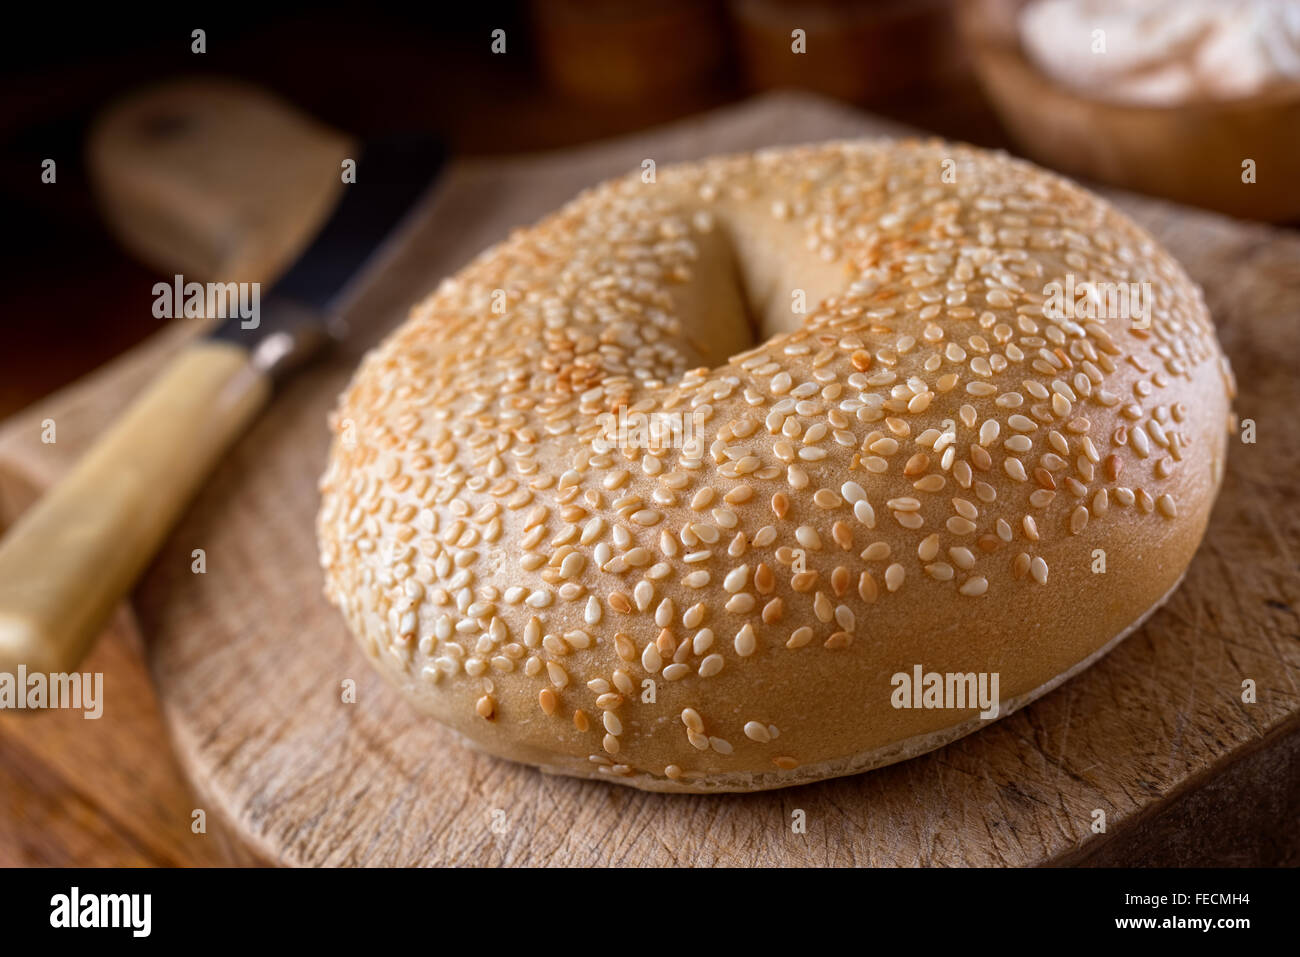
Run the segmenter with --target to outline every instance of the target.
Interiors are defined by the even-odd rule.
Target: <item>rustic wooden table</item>
[[[116,705],[99,720],[87,721],[75,710],[41,715],[0,713],[0,865],[162,866],[223,864],[240,859],[214,826],[195,834],[191,818],[197,802],[174,759],[153,688],[128,614],[124,609],[101,638],[84,669],[103,672],[108,693]],[[0,378],[0,418],[35,403],[54,389],[136,343],[156,327],[127,294],[148,274],[100,239],[80,244],[81,264],[60,263],[26,277],[6,293],[7,309],[38,304],[59,272],[78,267],[82,280],[63,303],[80,330],[79,349],[63,348],[68,329],[31,326],[5,333],[12,371]],[[649,111],[593,111],[514,81],[464,98],[446,119],[450,140],[466,152],[504,152],[567,145],[647,126],[672,118],[661,106]],[[957,84],[938,97],[875,107],[917,125],[985,145],[1005,145],[1004,137],[970,84]],[[26,504],[32,490],[0,475],[0,526]],[[1294,860],[1294,850],[1279,849],[1270,863]],[[481,115],[494,115],[491,139],[485,139]],[[736,91],[722,91],[714,100],[733,99]]]

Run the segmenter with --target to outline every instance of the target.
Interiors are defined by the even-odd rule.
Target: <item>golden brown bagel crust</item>
[[[413,702],[489,752],[568,774],[594,776],[661,791],[753,790],[848,773],[932,748],[978,726],[975,709],[897,709],[890,703],[895,672],[997,672],[1003,702],[1021,704],[1099,654],[1173,590],[1199,544],[1223,470],[1232,383],[1199,290],[1161,246],[1105,202],[1064,179],[1005,156],[939,142],[851,141],[714,159],[607,182],[483,254],[414,309],[410,319],[365,359],[339,404],[318,529],[327,596],[341,609],[367,656]],[[1150,282],[1152,321],[1046,315],[1046,285]],[[701,445],[645,449],[638,436],[613,436],[605,412],[693,413]]]

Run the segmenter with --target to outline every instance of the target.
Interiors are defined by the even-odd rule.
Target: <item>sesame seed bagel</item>
[[[373,664],[413,703],[485,751],[553,771],[666,791],[744,791],[786,786],[867,769],[929,750],[984,724],[979,706],[899,707],[896,674],[996,674],[1002,717],[1105,653],[1171,593],[1199,544],[1223,472],[1233,384],[1198,288],[1154,240],[1104,201],[1062,178],[1003,155],[937,142],[853,141],[725,157],[630,175],[591,189],[533,227],[516,232],[440,285],[362,364],[338,404],[317,529],[327,591]],[[1117,317],[1118,289],[1149,289],[1143,317]]]

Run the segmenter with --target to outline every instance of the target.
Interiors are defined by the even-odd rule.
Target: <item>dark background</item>
[[[137,293],[156,277],[117,246],[101,224],[84,172],[82,153],[88,125],[107,103],[137,86],[189,74],[233,76],[262,85],[328,125],[362,136],[395,129],[425,129],[443,136],[457,155],[499,154],[561,147],[652,126],[781,85],[812,88],[950,137],[1001,147],[1007,143],[960,53],[947,0],[828,0],[796,7],[845,34],[846,44],[868,42],[857,73],[808,57],[805,75],[775,74],[759,45],[789,45],[788,25],[760,21],[775,3],[744,4],[705,0],[537,0],[531,3],[436,3],[387,9],[372,4],[223,6],[217,11],[72,9],[40,4],[6,26],[6,48],[0,62],[0,194],[9,246],[0,300],[0,419],[90,370],[158,329]],[[57,184],[40,183],[40,162],[50,156],[59,163]],[[491,30],[507,31],[507,55],[490,53]],[[191,30],[207,30],[207,54],[191,54]]]

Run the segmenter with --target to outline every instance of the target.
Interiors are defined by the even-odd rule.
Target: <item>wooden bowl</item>
[[[975,70],[992,105],[1012,137],[1030,158],[1068,174],[1245,218],[1276,222],[1300,220],[1300,93],[1270,92],[1235,100],[1190,102],[1176,107],[1131,106],[1090,99],[1056,84],[1029,61],[1020,47],[1015,19],[1027,0],[965,0],[958,9],[959,26],[970,47]],[[1254,159],[1256,183],[1243,183],[1243,162]]]

